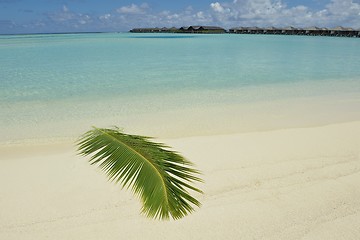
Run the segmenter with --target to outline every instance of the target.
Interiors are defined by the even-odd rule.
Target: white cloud
[[[330,27],[336,25],[342,25],[360,28],[360,4],[353,1],[355,0],[331,0],[323,9],[316,11],[312,10],[305,6],[301,5],[293,7],[289,7],[280,0],[234,0],[231,2],[215,2],[210,4],[211,13],[215,22],[221,24],[226,27],[239,26],[268,26],[272,25],[279,26],[285,26],[292,25],[302,27],[314,25],[325,26]]]
[[[68,7],[64,5],[62,8],[62,10],[57,12],[51,13],[48,14],[48,16],[52,21],[57,22],[63,22],[71,20],[76,18],[76,14],[71,12],[68,8]]]
[[[48,19],[48,21],[49,19],[51,24],[56,26],[60,29],[64,29],[64,31],[68,28],[73,28],[77,29],[84,25],[91,26],[91,23],[93,23],[93,17],[88,14],[78,13],[71,11],[65,4],[60,11],[49,13],[47,15]],[[46,23],[42,22],[43,26]],[[48,24],[49,26],[49,21]]]
[[[290,7],[283,2],[286,0],[224,0],[224,2],[218,2],[222,0],[214,0],[207,8],[201,9],[195,9],[190,6],[178,11],[170,11],[166,9],[157,11],[153,11],[149,5],[145,3],[141,4],[132,4],[120,7],[110,12],[106,12],[99,14],[94,14],[74,12],[66,5],[62,6],[58,11],[45,14],[46,18],[26,24],[28,29],[33,28],[50,29],[47,31],[69,31],[73,30],[80,31],[121,31],[128,30],[135,27],[177,27],[193,25],[216,25],[228,28],[240,26],[276,26],[281,27],[291,25],[297,27],[317,26],[326,27],[334,27],[339,25],[360,28],[360,5],[359,0],[328,0],[328,4],[324,5],[322,9],[315,10],[303,5],[292,6]],[[22,25],[6,21],[0,21],[0,24],[3,29],[15,28]]]
[[[65,5],[64,4],[62,10],[63,8],[63,12],[69,12],[69,10],[67,6]]]
[[[118,13],[127,14],[144,14],[149,7],[146,3],[144,3],[139,6],[135,4],[132,4],[128,6],[124,6],[119,8],[116,10]]]
[[[358,3],[354,3],[353,0],[332,0],[331,3],[326,6],[329,12],[330,13],[337,16],[353,16],[360,15],[360,4]]]
[[[79,25],[85,25],[94,19],[98,20],[97,26],[105,29],[130,29],[134,27],[164,27],[198,25],[218,25],[227,28],[239,26],[275,26],[282,27],[291,25],[298,27],[306,27],[315,25],[329,27],[340,25],[360,28],[360,4],[350,0],[332,0],[321,9],[316,11],[309,8],[308,6],[300,5],[290,7],[285,4],[283,0],[231,0],[223,2],[215,1],[209,5],[207,9],[203,9],[195,11],[190,5],[181,11],[174,11],[164,10],[156,12],[152,11],[149,5],[145,3],[141,4],[132,4],[115,9],[113,13],[105,13],[95,18],[90,16],[88,20],[84,15],[75,14],[65,7],[61,10],[62,14],[57,16],[61,19],[78,19]],[[93,26],[96,26],[96,22],[92,22]]]
[[[136,27],[171,27],[175,26],[178,27],[192,25],[204,25],[212,23],[212,17],[208,10],[204,11],[196,11],[190,6],[186,7],[184,10],[175,12],[167,10],[156,12],[151,11],[150,6],[146,4],[138,5],[133,4],[128,6],[119,8],[116,11],[117,14],[110,19],[115,23],[116,22],[118,27],[129,29]]]
[[[216,3],[211,3],[210,5],[212,9],[216,12],[222,13],[226,11],[225,10],[222,5],[218,2],[214,2]]]
[[[106,14],[102,15],[98,18],[101,20],[109,20],[110,19],[112,15],[110,14]]]
[[[13,21],[11,20],[1,20],[0,18],[0,29],[12,29],[18,25]]]

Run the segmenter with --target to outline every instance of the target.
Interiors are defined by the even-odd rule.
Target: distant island
[[[164,28],[135,28],[131,30],[130,31],[130,32],[137,33],[210,33],[212,34],[216,33],[218,34],[222,33],[226,33],[226,30],[223,28],[215,26],[190,26],[188,27],[184,27],[178,28],[174,27],[170,28],[162,27]]]
[[[348,37],[360,37],[360,30],[356,30],[351,28],[341,27],[341,26],[334,28],[322,28],[318,27],[300,28],[291,27],[282,28],[270,27],[266,28],[252,27],[239,27],[231,28],[227,30],[221,27],[215,26],[190,26],[188,27],[184,27],[178,28],[174,27],[170,28],[162,27],[164,28],[135,28],[130,30],[130,32],[135,33],[182,33],[205,34],[222,34],[226,33],[235,34],[259,34],[282,35],[295,35],[318,36]]]

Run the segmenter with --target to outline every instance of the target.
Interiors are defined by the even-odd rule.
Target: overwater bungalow
[[[188,26],[184,26],[179,28],[179,32],[186,32],[187,31],[189,27]]]
[[[357,37],[359,33],[359,31],[357,31],[351,28],[347,28],[340,26],[339,26],[335,28],[330,30],[332,36],[347,37]]]
[[[229,30],[229,33],[243,34],[248,33],[248,28],[246,27],[238,27],[234,28],[230,28]]]
[[[178,28],[172,27],[173,28],[168,28],[164,27],[160,29],[160,32],[165,33],[174,33],[178,31]]]
[[[191,26],[187,27],[181,27],[179,30],[179,32],[190,33],[225,33],[226,31],[225,29],[220,27],[214,26]]]
[[[282,29],[282,34],[287,35],[297,35],[298,31],[297,33],[298,29],[291,26],[287,27]]]
[[[304,29],[305,31],[305,35],[315,36],[316,35],[320,36],[322,32],[322,29],[314,26],[313,27],[309,27]]]
[[[306,35],[306,30],[302,28],[298,28],[296,32],[296,35]]]
[[[171,28],[165,28],[167,27],[160,28],[154,27],[156,28],[135,28],[130,30],[130,32],[135,33],[174,33],[178,31],[178,28],[173,27]]]
[[[135,29],[131,29],[130,32],[137,33],[154,33],[161,32],[161,29],[159,28],[133,28]]]
[[[231,28],[227,31],[230,33],[237,33],[237,28]]]
[[[297,35],[320,36],[327,36],[350,37],[360,37],[360,31],[349,28],[341,27],[341,26],[331,29],[315,27],[304,28],[304,29],[291,26],[284,28],[276,28],[274,27],[262,28],[256,27],[240,27],[230,28],[227,33],[236,34],[266,34],[289,35]],[[201,33],[224,33],[227,31],[225,29],[220,27],[214,26],[185,26],[187,27],[175,28],[176,27],[168,28],[165,27],[161,28],[135,28],[129,31],[131,32],[136,33]]]
[[[261,28],[254,26],[256,27],[241,27],[233,28],[229,29],[230,34],[231,33],[244,34],[263,34],[265,30]]]
[[[329,29],[325,28],[321,28],[321,31],[320,36],[331,36],[331,31]]]
[[[256,27],[252,27],[248,28],[248,33],[253,34],[260,34],[264,33],[264,30],[260,28],[255,26]]]
[[[278,28],[276,28],[272,26],[272,27],[265,28],[264,30],[264,34],[281,34],[282,32],[282,30]]]

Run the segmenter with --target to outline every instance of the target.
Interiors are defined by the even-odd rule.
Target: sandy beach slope
[[[8,240],[15,239],[74,239],[78,240],[107,239],[270,239],[360,239],[360,122],[350,122],[318,127],[276,130],[272,131],[163,140],[192,161],[202,170],[205,183],[197,186],[204,190],[205,194],[198,197],[204,205],[193,214],[178,221],[161,222],[147,219],[140,214],[140,203],[132,194],[109,182],[100,170],[88,164],[86,159],[76,155],[75,147],[71,143],[47,146],[6,146],[0,148],[0,239]]]

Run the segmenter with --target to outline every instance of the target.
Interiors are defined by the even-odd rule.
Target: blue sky
[[[140,1],[136,0],[6,0],[0,0],[0,34],[15,33],[67,32],[98,31],[126,31],[135,27],[179,27],[189,25],[217,25],[226,28],[242,26],[275,26],[279,27],[288,26],[303,27],[314,26],[329,27],[342,26],[360,28],[360,0],[239,0],[179,0],[175,1],[157,0]]]

